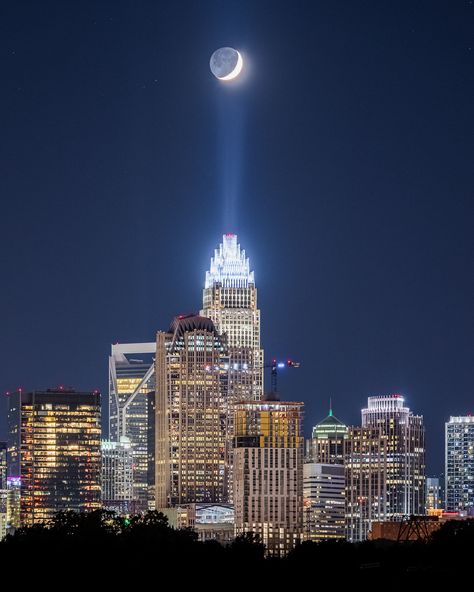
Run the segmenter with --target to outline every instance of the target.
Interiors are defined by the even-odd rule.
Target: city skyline
[[[282,399],[305,402],[305,436],[326,415],[330,396],[337,416],[347,425],[359,425],[360,410],[369,396],[400,392],[425,421],[428,475],[440,475],[444,465],[444,425],[450,416],[464,416],[472,410],[471,263],[472,166],[471,61],[469,22],[470,6],[427,2],[380,7],[379,3],[327,5],[308,3],[295,12],[282,3],[230,3],[231,20],[215,1],[156,8],[147,3],[137,7],[121,0],[110,5],[70,7],[50,0],[23,13],[15,5],[5,7],[0,45],[5,82],[2,97],[2,233],[3,272],[0,392],[46,388],[62,384],[107,393],[107,360],[111,343],[149,343],[174,315],[201,310],[204,272],[223,233],[235,233],[250,258],[259,292],[262,341],[266,356],[301,360],[301,370],[279,376]],[[248,67],[245,79],[233,87],[220,84],[209,71],[209,58],[216,48],[229,44],[242,51]],[[0,440],[6,439],[6,396],[0,400]]]

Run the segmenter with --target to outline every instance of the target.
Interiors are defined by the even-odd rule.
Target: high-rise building
[[[7,442],[0,441],[0,491],[6,490],[7,484]]]
[[[234,403],[244,401],[260,401],[263,395],[263,378],[264,362],[260,336],[260,311],[257,305],[257,291],[254,275],[245,252],[241,249],[235,234],[229,233],[224,235],[221,243],[211,259],[210,268],[206,273],[205,285],[203,292],[203,307],[200,314],[211,319],[214,323],[219,334],[226,334],[229,360],[228,405],[227,425],[226,460],[229,470],[229,484],[228,500],[232,500],[233,435]]]
[[[384,521],[387,517],[387,456],[389,455],[388,440],[387,436],[383,435],[380,428],[362,427],[350,427],[345,445],[345,471],[346,537],[350,542],[354,542],[366,540],[374,521]]]
[[[193,503],[210,503],[226,501],[227,490],[226,483],[227,475],[225,457],[228,380],[228,361],[226,340],[217,331],[212,321],[205,317],[189,315],[176,317],[173,321],[168,332],[158,332],[156,358],[155,441],[155,507],[159,509]]]
[[[133,455],[130,440],[123,436],[120,442],[116,442],[103,440],[101,445],[102,459],[102,493],[101,497],[103,509],[114,511],[119,514],[131,514],[133,510],[134,489],[133,491]]]
[[[7,442],[0,442],[0,541],[6,535],[7,521]]]
[[[133,511],[138,512],[148,510],[148,486],[147,482],[148,464],[148,410],[147,397],[148,393],[154,390],[154,359],[156,348],[156,343],[144,343],[113,344],[109,361],[109,437],[111,441],[120,442],[123,437],[128,438],[132,448],[134,469],[133,496]]]
[[[410,515],[421,515],[425,513],[425,496],[426,492],[425,471],[425,433],[423,421],[423,417],[414,415],[405,404],[405,398],[399,394],[368,397],[368,407],[362,410],[362,427],[380,429],[382,435],[386,436],[388,449],[387,460],[387,519],[395,519]]]
[[[210,269],[206,272],[205,285],[203,292],[203,307],[200,314],[211,319],[219,334],[226,334],[229,353],[229,397],[231,402],[249,401],[259,401],[263,395],[263,353],[260,340],[260,311],[257,306],[257,290],[254,277],[254,272],[250,270],[249,260],[237,241],[237,235],[229,233],[223,236],[223,240],[211,259]]]
[[[459,512],[474,515],[474,416],[451,416],[449,420],[445,425],[445,485],[446,491],[445,500],[446,510],[450,512]]]
[[[78,392],[60,387],[43,391],[24,392],[19,391],[9,396],[8,480],[13,492],[17,487],[19,495],[19,521],[22,526],[49,521],[56,512],[65,510],[86,511],[100,508],[101,477],[100,426],[101,410],[99,392]]]
[[[316,425],[312,431],[312,437],[308,442],[307,458],[303,468],[304,520],[305,539],[315,541],[330,539],[339,539],[345,537],[345,498],[344,448],[348,432],[348,428],[333,413],[331,404],[328,416]]]
[[[345,539],[345,477],[343,464],[327,464],[311,462],[305,462],[303,466],[304,525],[304,539],[316,542],[331,539]]]
[[[303,537],[303,467],[304,439],[302,433],[302,418],[303,402],[280,402],[273,393],[261,401],[248,401],[235,404],[234,477],[235,532],[238,536],[248,531],[259,535],[269,555],[286,555]]]
[[[347,437],[348,431],[348,427],[334,415],[331,407],[327,417],[313,427],[312,436],[308,443],[308,451],[307,458],[312,462],[326,464],[344,464],[344,443]]]
[[[434,510],[442,510],[442,494],[440,482],[440,478],[426,478],[426,513],[429,513]]]

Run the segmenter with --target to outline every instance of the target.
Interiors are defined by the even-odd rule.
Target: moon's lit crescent
[[[235,68],[230,73],[225,76],[219,77],[218,76],[219,80],[226,81],[232,80],[236,78],[240,73],[242,69],[243,65],[243,60],[241,54],[236,49],[237,53],[237,62]]]

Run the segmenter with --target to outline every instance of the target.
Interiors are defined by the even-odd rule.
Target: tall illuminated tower
[[[425,513],[425,432],[422,416],[414,415],[405,404],[405,398],[400,394],[385,395],[369,397],[367,408],[362,409],[362,428],[378,428],[383,436],[387,437],[387,518],[395,519],[412,514],[419,515]]]
[[[132,511],[137,512],[148,510],[148,394],[154,390],[155,377],[154,372],[154,358],[156,350],[156,343],[137,343],[113,344],[111,348],[111,354],[109,358],[109,439],[114,442],[121,442],[124,437],[129,439],[131,445],[133,458],[133,501],[131,505]]]
[[[464,512],[474,515],[474,416],[451,416],[449,420],[445,425],[445,464],[446,486],[446,510],[453,512]]]
[[[233,480],[233,436],[234,404],[246,401],[260,401],[263,397],[263,352],[260,339],[260,311],[257,306],[257,290],[253,273],[250,269],[249,259],[238,243],[237,235],[229,233],[224,235],[221,243],[211,259],[210,268],[206,273],[205,286],[203,292],[203,308],[200,314],[211,319],[219,333],[226,335],[229,360],[228,387],[228,401],[226,451],[226,462],[228,469],[228,498],[231,502],[233,498],[232,484]]]
[[[287,554],[303,537],[303,470],[304,438],[302,432],[303,402],[285,402],[278,400],[275,393],[270,393],[262,402],[243,402],[235,405],[234,474],[235,534],[240,535],[250,531],[259,535],[269,555],[283,556]]]
[[[257,291],[254,278],[254,272],[250,270],[249,260],[237,241],[237,234],[226,234],[211,260],[210,269],[206,273],[205,287],[203,293],[203,308],[200,315],[211,318],[219,334],[226,334],[229,351],[229,397],[232,402],[251,401],[260,401],[263,396],[263,352],[260,341],[260,311],[257,307]]]
[[[100,450],[101,420],[100,392],[79,392],[61,387],[55,389],[25,393],[20,390],[10,395],[9,404],[8,481],[17,485],[19,496],[19,525],[25,526],[47,522],[59,511],[73,510],[80,513],[101,508],[101,455]],[[11,519],[12,525],[17,519]]]
[[[170,508],[192,503],[204,503],[225,502],[228,490],[225,453],[227,408],[226,404],[228,363],[225,339],[221,337],[210,319],[191,315],[174,318],[168,332],[157,332],[155,419],[155,484],[156,488],[155,505],[156,509]]]

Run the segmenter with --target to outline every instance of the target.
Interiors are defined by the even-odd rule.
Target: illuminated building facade
[[[337,464],[342,465],[344,462],[344,442],[347,437],[348,429],[333,413],[331,408],[327,417],[313,427],[312,434],[308,447],[308,460],[316,463],[329,464]]]
[[[441,510],[443,506],[442,501],[442,492],[439,478],[426,478],[426,513],[428,514],[435,510]]]
[[[132,449],[134,469],[133,496],[133,511],[138,512],[148,510],[148,486],[147,482],[148,464],[148,408],[147,397],[149,392],[154,390],[154,359],[156,348],[156,343],[144,343],[113,344],[109,361],[109,437],[111,441],[118,442],[124,437],[129,439]]]
[[[102,459],[102,507],[107,510],[114,511],[119,514],[130,514],[133,510],[133,501],[134,497],[133,482],[133,455],[130,440],[123,436],[120,442],[116,442],[103,440],[101,445]]]
[[[306,540],[318,541],[330,539],[340,539],[345,537],[345,497],[344,447],[348,432],[348,428],[334,414],[330,405],[329,415],[312,428],[312,438],[308,441],[307,456],[303,469],[304,519],[304,531]]]
[[[71,510],[81,512],[100,508],[101,482],[100,422],[101,412],[99,392],[77,392],[73,390],[60,388],[26,393],[19,391],[9,396],[8,480],[14,492],[16,486],[19,490],[19,521],[22,526],[48,522],[57,511]]]
[[[175,317],[168,332],[157,332],[156,368],[155,439],[155,507],[159,509],[193,503],[210,503],[226,501],[227,490],[226,483],[227,475],[225,457],[228,379],[228,362],[226,340],[220,336],[211,320],[200,316],[190,315]]]
[[[7,442],[0,442],[0,540],[6,535],[7,519]]]
[[[410,515],[421,515],[425,513],[426,478],[425,473],[425,433],[423,421],[423,417],[414,415],[405,404],[405,398],[399,394],[391,395],[368,397],[368,407],[362,410],[362,427],[380,429],[382,435],[387,437],[387,519],[395,519]]]
[[[273,393],[260,402],[244,402],[235,404],[234,474],[235,535],[239,535],[249,531],[257,534],[265,545],[267,554],[277,556],[285,556],[303,537],[303,467],[304,439],[302,433],[302,420],[303,402],[280,402]]]
[[[452,416],[445,426],[445,472],[446,486],[445,504],[447,512],[459,512],[474,515],[474,416]]]
[[[227,432],[228,436],[226,454],[231,475],[232,468],[233,404],[242,401],[260,401],[263,395],[263,354],[260,337],[260,311],[257,306],[257,290],[253,273],[250,269],[249,259],[238,243],[237,235],[229,233],[223,236],[223,240],[211,259],[210,268],[206,273],[205,286],[203,292],[203,307],[200,314],[212,319],[218,332],[227,336],[229,362],[229,407]],[[232,499],[232,490],[230,489],[228,498]],[[229,483],[231,487],[232,479],[230,475]]]
[[[387,491],[387,473],[388,439],[379,428],[350,427],[348,431],[348,435],[345,445],[345,468],[346,538],[351,542],[367,540],[373,522],[387,519],[388,498]]]
[[[345,477],[343,464],[329,464],[306,462],[303,466],[304,525],[304,539],[316,542],[331,539],[345,539]]]

